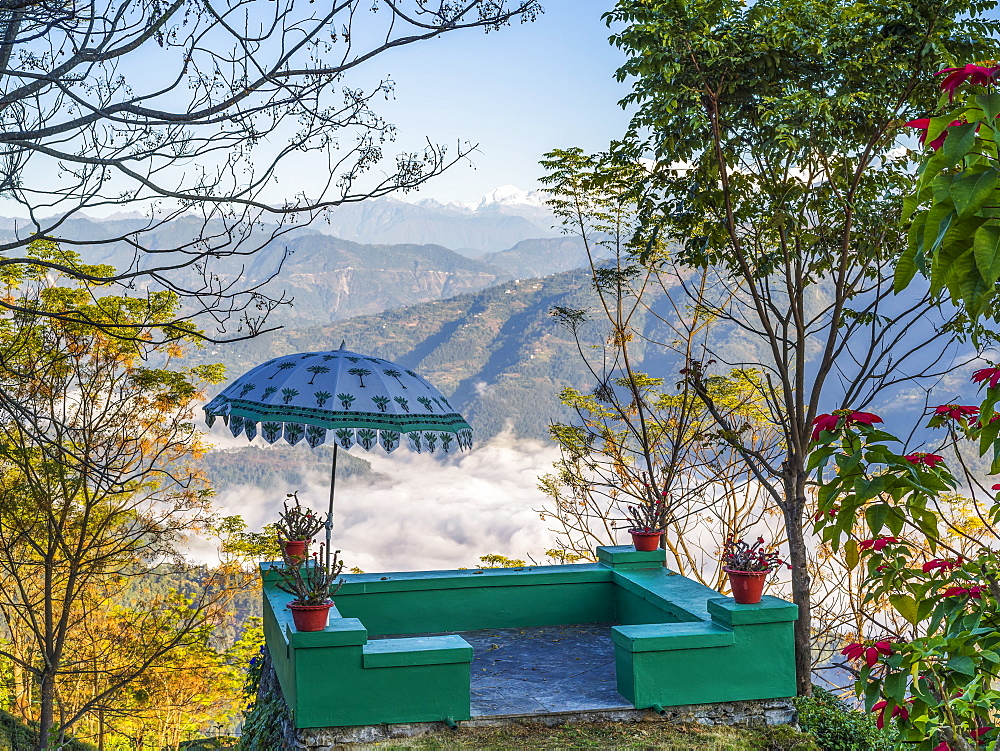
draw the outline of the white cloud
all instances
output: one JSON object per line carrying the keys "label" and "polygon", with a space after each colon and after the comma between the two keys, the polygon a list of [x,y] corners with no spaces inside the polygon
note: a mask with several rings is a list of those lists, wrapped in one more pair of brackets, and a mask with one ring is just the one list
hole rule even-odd
{"label": "white cloud", "polygon": [[[516,440],[508,430],[470,452],[447,455],[417,454],[401,448],[389,456],[378,449],[369,453],[353,449],[386,478],[374,481],[355,478],[338,482],[335,503],[334,543],[349,567],[357,566],[367,572],[429,570],[477,566],[479,557],[490,552],[521,559],[529,554],[541,561],[545,550],[554,546],[554,536],[536,512],[546,498],[536,487],[538,476],[548,471],[557,457],[556,447],[538,441]],[[241,514],[253,530],[275,520],[285,494],[296,488],[239,486],[220,493],[215,500],[225,514]],[[299,489],[300,502],[315,509],[326,510],[330,480],[318,472],[307,478],[307,486]]]}

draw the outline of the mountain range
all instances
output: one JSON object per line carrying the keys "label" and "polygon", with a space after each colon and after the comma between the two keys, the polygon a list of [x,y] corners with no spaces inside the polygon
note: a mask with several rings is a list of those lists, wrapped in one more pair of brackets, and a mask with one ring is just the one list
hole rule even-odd
{"label": "mountain range", "polygon": [[470,257],[502,251],[525,239],[552,237],[559,235],[558,222],[544,203],[544,195],[536,191],[523,191],[513,186],[500,186],[475,203],[442,203],[431,198],[411,203],[392,198],[384,198],[343,205],[328,212],[317,226],[319,230],[337,237],[363,243],[390,244],[406,243],[442,245]]}
{"label": "mountain range", "polygon": [[590,307],[593,303],[588,273],[573,270],[538,279],[511,281],[476,292],[322,325],[286,329],[241,342],[207,347],[188,357],[193,362],[223,362],[232,378],[265,360],[285,354],[336,349],[344,340],[348,348],[394,361],[405,368],[415,370],[438,387],[472,424],[478,441],[485,440],[510,427],[518,437],[546,438],[549,422],[569,420],[570,411],[559,403],[558,393],[568,385],[586,389],[593,379],[582,362],[572,336],[549,315],[553,306]]}
{"label": "mountain range", "polygon": [[[325,323],[477,291],[513,279],[534,278],[581,267],[589,263],[580,239],[572,236],[544,237],[542,226],[553,221],[538,195],[508,187],[495,190],[474,206],[424,201],[416,205],[386,198],[338,208],[329,214],[330,225],[319,220],[310,226],[291,229],[268,244],[266,227],[252,234],[249,245],[263,244],[254,254],[219,258],[212,265],[220,280],[246,286],[261,284],[259,292],[274,299],[292,299],[291,305],[277,308],[270,323],[297,328]],[[87,263],[108,263],[122,270],[132,264],[134,251],[128,243],[87,244],[104,237],[127,234],[143,226],[142,216],[125,214],[103,219],[77,217],[60,226],[60,237],[72,241]],[[183,216],[143,237],[148,246],[161,251],[185,244],[202,229],[198,217]],[[0,217],[0,237],[16,236],[17,220]],[[452,250],[473,235],[491,240],[460,252]],[[192,270],[174,272],[176,278],[195,287],[200,281]],[[140,266],[172,261],[170,252],[140,259]],[[410,237],[417,241],[388,244],[381,238]],[[405,229],[416,216],[426,231]],[[347,233],[347,237],[330,234],[335,227]],[[452,233],[457,221],[464,227],[458,235]],[[508,228],[500,232],[497,221]]]}

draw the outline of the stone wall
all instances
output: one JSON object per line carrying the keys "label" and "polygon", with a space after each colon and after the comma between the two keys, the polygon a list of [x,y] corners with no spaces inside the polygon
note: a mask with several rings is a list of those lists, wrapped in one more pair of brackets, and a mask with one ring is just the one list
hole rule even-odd
{"label": "stone wall", "polygon": [[[617,710],[525,715],[517,718],[475,719],[459,723],[458,734],[462,727],[478,727],[521,722],[540,723],[550,726],[581,722],[657,722],[754,727],[796,724],[797,714],[791,699],[770,699],[764,700],[729,702],[668,707],[662,716],[650,710]],[[393,738],[411,737],[446,730],[444,723],[437,722],[302,729],[295,730],[286,716],[285,733],[286,749],[297,751],[330,751],[345,743],[372,743]]]}

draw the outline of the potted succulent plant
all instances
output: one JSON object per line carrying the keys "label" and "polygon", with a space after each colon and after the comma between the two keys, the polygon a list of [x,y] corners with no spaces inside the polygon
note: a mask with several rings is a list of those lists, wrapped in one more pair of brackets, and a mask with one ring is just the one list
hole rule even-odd
{"label": "potted succulent plant", "polygon": [[[308,545],[315,534],[325,526],[325,520],[310,509],[303,508],[298,501],[297,492],[287,495],[283,511],[279,516],[279,520],[275,526],[277,530],[286,562],[293,564],[301,564],[309,558]],[[294,499],[294,505],[289,507],[287,499]]]}
{"label": "potted succulent plant", "polygon": [[632,538],[634,547],[638,551],[653,551],[659,548],[661,539],[664,533],[663,523],[666,513],[666,502],[661,498],[660,500],[643,502],[636,506],[628,506],[628,514],[630,526],[628,530]]}
{"label": "potted succulent plant", "polygon": [[331,563],[328,568],[324,562],[324,546],[321,542],[319,554],[314,553],[311,560],[302,565],[293,564],[285,566],[278,571],[280,578],[275,585],[280,589],[296,597],[288,606],[292,613],[295,628],[299,631],[322,631],[327,625],[329,611],[333,604],[332,597],[344,582],[339,578],[344,563],[338,560],[339,550],[334,552]]}
{"label": "potted succulent plant", "polygon": [[765,579],[769,573],[784,562],[778,555],[777,551],[766,546],[763,538],[759,536],[753,545],[731,535],[725,541],[722,554],[723,569],[728,575],[734,600],[740,604],[755,604],[760,602]]}

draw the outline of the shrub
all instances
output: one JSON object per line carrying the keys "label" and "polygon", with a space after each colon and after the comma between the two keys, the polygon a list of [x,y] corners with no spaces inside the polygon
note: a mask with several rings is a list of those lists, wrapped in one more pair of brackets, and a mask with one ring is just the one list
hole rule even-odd
{"label": "shrub", "polygon": [[[37,730],[15,716],[0,709],[0,751],[32,751],[36,748],[38,736]],[[67,751],[96,751],[95,746],[71,738],[61,748]]]}
{"label": "shrub", "polygon": [[894,746],[891,729],[880,730],[876,725],[873,717],[855,709],[829,691],[814,685],[812,697],[798,697],[795,701],[801,727],[815,737],[823,751],[890,751]]}

